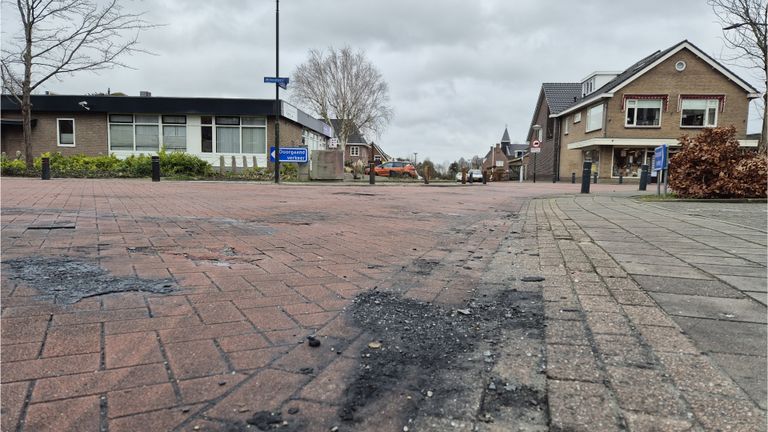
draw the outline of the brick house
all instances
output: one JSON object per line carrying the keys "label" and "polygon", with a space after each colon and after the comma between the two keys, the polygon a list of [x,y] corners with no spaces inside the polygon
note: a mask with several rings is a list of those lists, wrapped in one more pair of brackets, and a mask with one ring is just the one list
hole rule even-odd
{"label": "brick house", "polygon": [[489,151],[485,156],[482,163],[482,168],[483,172],[487,172],[490,178],[496,181],[505,180],[509,180],[509,161],[500,143],[494,145],[496,146],[491,146]]}
{"label": "brick house", "polygon": [[[371,146],[355,125],[352,125],[352,130],[348,137],[346,146],[344,150],[344,161],[346,165],[354,164],[355,162],[360,161],[367,165],[371,157]],[[341,130],[342,119],[330,119],[335,135]],[[338,137],[338,135],[333,136]]]}
{"label": "brick house", "polygon": [[[653,149],[662,144],[668,144],[673,152],[681,135],[698,133],[702,128],[733,125],[742,146],[756,146],[757,141],[746,136],[749,100],[761,96],[756,89],[688,41],[684,40],[664,50],[658,51],[642,59],[621,72],[597,72],[589,75],[579,83],[567,83],[570,102],[566,107],[554,107],[546,117],[538,103],[531,126],[540,124],[546,137],[542,145],[542,155],[548,146],[553,158],[543,157],[552,162],[552,174],[568,176],[573,172],[580,178],[583,161],[591,161],[593,171],[601,178],[638,178],[641,164],[652,165]],[[580,91],[577,97],[570,94],[576,85]],[[546,127],[542,123],[546,118]]]}
{"label": "brick house", "polygon": [[[222,156],[227,167],[234,156],[239,167],[244,156],[250,165],[255,158],[260,167],[267,165],[269,147],[274,146],[274,100],[140,96],[32,95],[33,108],[32,151],[35,158],[46,152],[59,152],[65,155],[83,154],[87,155],[112,154],[122,158],[132,155],[157,153],[160,149],[188,152],[218,167]],[[280,146],[292,147],[307,146],[311,151],[324,149],[332,127],[281,101],[280,132]],[[11,156],[24,151],[23,145],[20,108],[12,96],[2,95],[2,129],[0,133],[0,150]]]}
{"label": "brick house", "polygon": [[[559,163],[560,149],[560,136],[558,128],[560,125],[555,116],[576,101],[581,94],[581,85],[577,83],[543,83],[539,95],[527,136],[529,144],[536,140],[540,141],[540,152],[527,159],[526,178],[532,178],[534,170],[539,178],[550,177],[557,172],[557,167]],[[542,128],[538,132],[534,131],[533,125],[538,125]]]}

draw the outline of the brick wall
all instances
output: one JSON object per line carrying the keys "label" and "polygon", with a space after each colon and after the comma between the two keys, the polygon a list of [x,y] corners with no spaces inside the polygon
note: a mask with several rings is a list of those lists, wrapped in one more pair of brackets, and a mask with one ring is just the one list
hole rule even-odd
{"label": "brick wall", "polygon": [[[108,154],[106,116],[102,113],[85,113],[73,115],[72,113],[33,113],[33,118],[38,120],[32,130],[31,150],[34,158],[46,152],[59,152],[64,155],[84,154],[89,155]],[[8,155],[13,157],[17,150],[23,152],[22,127],[12,127],[10,128],[3,128],[0,149]],[[57,118],[75,119],[75,147],[58,146],[57,131]],[[17,115],[3,113],[4,119],[21,118]]]}

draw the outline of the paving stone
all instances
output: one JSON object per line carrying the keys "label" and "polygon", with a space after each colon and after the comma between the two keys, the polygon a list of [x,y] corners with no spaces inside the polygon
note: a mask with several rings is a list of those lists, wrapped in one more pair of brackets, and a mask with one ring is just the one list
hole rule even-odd
{"label": "paving stone", "polygon": [[716,280],[687,279],[683,278],[673,278],[657,276],[642,276],[638,275],[633,277],[645,290],[653,292],[661,292],[685,295],[695,295],[715,297],[734,298],[743,298],[743,295],[739,291],[728,285]]}
{"label": "paving stone", "polygon": [[652,297],[663,307],[666,312],[672,315],[692,317],[761,323],[765,324],[768,320],[765,306],[756,303],[750,299],[737,299],[661,293],[651,293]]}
{"label": "paving stone", "polygon": [[738,289],[742,291],[747,291],[763,293],[768,292],[768,284],[765,277],[754,277],[736,276],[718,275],[718,278]]}
{"label": "paving stone", "polygon": [[105,336],[105,362],[107,368],[117,368],[145,364],[158,363],[164,361],[157,339],[157,335],[153,332],[141,332],[137,333],[127,333],[116,335],[109,335]]}
{"label": "paving stone", "polygon": [[229,371],[227,365],[212,340],[198,340],[192,341],[167,344],[165,346],[170,365],[177,379],[185,379],[212,375]]}
{"label": "paving stone", "polygon": [[206,377],[183,380],[178,382],[178,386],[181,393],[181,401],[185,404],[194,404],[215,399],[231,391],[241,382],[249,376],[242,374],[233,374],[229,373],[227,374],[215,375]]}
{"label": "paving stone", "polygon": [[678,328],[674,327],[646,326],[638,326],[637,330],[648,345],[656,352],[671,352],[676,353],[699,354],[700,352],[682,332]]}
{"label": "paving stone", "polygon": [[[298,390],[310,378],[305,375],[267,369],[254,375],[233,392],[217,403],[210,409],[206,411],[206,415],[213,419],[244,420],[254,412],[261,411],[275,411]],[[240,409],[245,407],[248,411],[242,413]],[[271,389],[266,393],[264,389]]]}
{"label": "paving stone", "polygon": [[657,353],[663,366],[678,388],[686,394],[699,393],[719,394],[730,397],[734,397],[740,394],[740,389],[726,376],[714,367],[709,359],[705,356],[668,353]]}
{"label": "paving stone", "polygon": [[766,410],[766,405],[768,385],[765,374],[757,374],[754,372],[764,369],[767,363],[766,357],[731,354],[719,354],[711,354],[712,360],[734,380],[761,409]]}
{"label": "paving stone", "polygon": [[168,375],[162,364],[153,364],[101,371],[92,370],[86,373],[52,377],[38,380],[32,394],[32,402],[42,401],[105,393],[111,390],[118,390],[148,385],[163,383],[168,380]]}
{"label": "paving stone", "polygon": [[677,327],[675,323],[667,314],[664,310],[658,307],[653,307],[633,306],[627,305],[622,307],[624,311],[635,325],[650,325],[672,327]]}
{"label": "paving stone", "polygon": [[628,335],[596,334],[594,338],[596,345],[597,352],[607,365],[630,366],[642,366],[647,367],[655,363],[649,352],[641,345],[636,337]]}
{"label": "paving stone", "polygon": [[580,321],[566,320],[548,320],[546,324],[545,337],[548,344],[590,345],[583,325]]}
{"label": "paving stone", "polygon": [[617,423],[616,414],[617,409],[611,399],[606,387],[601,384],[576,381],[569,381],[547,380],[551,425],[561,430],[584,431],[616,431],[621,430]]}
{"label": "paving stone", "polygon": [[631,412],[624,412],[623,415],[627,422],[630,431],[635,432],[687,432],[696,430],[693,421],[683,418],[674,418]]}
{"label": "paving stone", "polygon": [[664,381],[658,371],[651,369],[631,367],[609,367],[607,369],[610,386],[616,395],[619,405],[622,409],[642,412],[663,417],[679,417],[685,414],[684,406],[672,384]]}
{"label": "paving stone", "polygon": [[729,430],[749,432],[761,432],[766,430],[766,421],[765,412],[761,411],[749,400],[736,397],[729,397],[721,395],[696,392],[688,392],[684,394],[696,417],[706,430]]}
{"label": "paving stone", "polygon": [[583,310],[587,311],[591,311],[615,313],[621,313],[621,309],[613,298],[609,296],[599,296],[579,295],[578,299]]}
{"label": "paving stone", "polygon": [[766,356],[767,335],[765,325],[750,323],[745,323],[694,318],[676,317],[676,321],[680,326],[695,342],[700,349],[710,352]]}
{"label": "paving stone", "polygon": [[67,356],[55,357],[4,363],[2,373],[2,383],[58,376],[82,372],[98,370],[100,361],[98,352],[93,354],[83,354]]}
{"label": "paving stone", "polygon": [[546,354],[547,364],[547,377],[555,379],[564,380],[596,381],[600,380],[600,374],[590,346],[547,344],[547,350]]}
{"label": "paving stone", "polygon": [[98,396],[90,396],[86,397],[76,398],[41,403],[30,404],[25,421],[25,430],[36,431],[59,431],[63,432],[92,431],[99,430],[100,424],[100,402]]}
{"label": "paving stone", "polygon": [[586,321],[589,328],[593,334],[623,334],[628,335],[632,332],[628,321],[623,314],[600,312],[586,312]]}
{"label": "paving stone", "polygon": [[185,420],[201,408],[200,404],[195,406],[188,406],[171,408],[128,416],[109,420],[109,428],[110,432],[133,432],[139,430],[144,430],[149,424],[155,430],[173,430]]}
{"label": "paving stone", "polygon": [[121,417],[128,415],[170,407],[176,405],[176,398],[172,385],[168,383],[159,384],[109,392],[107,394],[107,402],[110,407],[109,412],[109,418]]}
{"label": "paving stone", "polygon": [[19,422],[22,409],[31,382],[22,381],[20,382],[3,384],[0,390],[0,395],[2,400],[0,420],[0,428],[4,431],[15,431]]}

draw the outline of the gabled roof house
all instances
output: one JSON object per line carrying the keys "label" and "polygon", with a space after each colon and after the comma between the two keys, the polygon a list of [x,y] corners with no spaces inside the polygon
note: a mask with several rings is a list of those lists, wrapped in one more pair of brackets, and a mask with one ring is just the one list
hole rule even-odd
{"label": "gabled roof house", "polygon": [[530,125],[538,124],[542,126],[542,159],[552,162],[552,174],[557,177],[574,173],[580,176],[583,162],[590,161],[594,172],[601,178],[638,177],[642,164],[652,165],[653,148],[668,143],[673,151],[678,144],[677,138],[684,134],[696,134],[704,128],[722,126],[734,126],[742,146],[756,146],[756,140],[746,138],[749,101],[761,95],[754,87],[708,55],[689,41],[684,40],[666,49],[654,52],[620,72],[594,72],[578,83],[544,84]]}

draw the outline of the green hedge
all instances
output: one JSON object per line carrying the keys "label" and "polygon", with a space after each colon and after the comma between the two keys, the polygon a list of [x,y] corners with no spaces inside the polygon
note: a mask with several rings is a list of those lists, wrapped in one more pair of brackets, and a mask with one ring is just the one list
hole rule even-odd
{"label": "green hedge", "polygon": [[[53,177],[88,178],[139,178],[151,176],[151,155],[133,155],[121,160],[113,155],[88,156],[82,155],[63,156],[59,153],[47,153],[42,156],[50,158],[51,173]],[[209,163],[188,153],[159,151],[161,171],[162,176],[186,179],[208,179],[268,181],[274,178],[273,171],[266,168],[249,168],[235,173],[231,172],[220,173],[214,170]],[[34,169],[28,170],[23,160],[9,158],[2,156],[0,167],[3,176],[30,176],[39,177],[42,170],[42,157],[34,159]],[[293,164],[281,164],[281,179],[286,181],[297,180],[297,166]]]}

